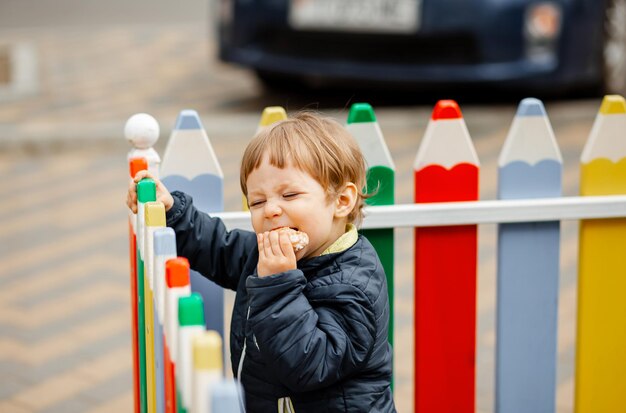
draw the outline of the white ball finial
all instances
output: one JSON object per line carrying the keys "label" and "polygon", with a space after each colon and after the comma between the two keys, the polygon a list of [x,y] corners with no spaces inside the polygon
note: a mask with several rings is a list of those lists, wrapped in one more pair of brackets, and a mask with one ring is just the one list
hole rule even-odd
{"label": "white ball finial", "polygon": [[144,113],[138,113],[129,118],[125,125],[124,134],[127,140],[137,149],[146,149],[152,147],[156,142],[158,140],[160,131],[158,123],[155,118],[148,114]]}

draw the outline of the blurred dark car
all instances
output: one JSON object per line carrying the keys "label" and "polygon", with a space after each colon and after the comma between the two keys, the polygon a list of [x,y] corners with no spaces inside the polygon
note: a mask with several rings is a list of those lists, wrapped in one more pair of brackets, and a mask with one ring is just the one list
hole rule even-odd
{"label": "blurred dark car", "polygon": [[217,16],[220,59],[254,69],[261,80],[270,85],[296,79],[312,84],[355,82],[388,85],[493,85],[542,91],[594,90],[600,92],[623,93],[626,88],[626,0],[553,0],[549,1],[523,0],[218,0]]}

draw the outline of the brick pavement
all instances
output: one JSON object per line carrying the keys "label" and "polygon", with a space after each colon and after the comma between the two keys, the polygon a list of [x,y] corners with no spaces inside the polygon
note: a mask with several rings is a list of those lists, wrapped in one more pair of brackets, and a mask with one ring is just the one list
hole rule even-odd
{"label": "brick pavement", "polygon": [[[239,70],[225,68],[206,55],[211,47],[201,27],[176,25],[162,27],[136,26],[63,30],[3,32],[1,41],[29,43],[39,52],[39,92],[0,103],[0,177],[0,236],[0,284],[0,412],[118,412],[132,409],[126,213],[123,205],[127,170],[124,157],[129,148],[122,136],[123,124],[131,114],[144,110],[155,116],[162,126],[162,137],[156,148],[161,151],[179,110],[186,108],[198,109],[226,174],[226,209],[235,210],[240,206],[237,175],[239,155],[254,130],[262,107],[278,103],[295,110],[301,106],[301,100],[272,101],[273,96],[261,95],[252,76]],[[480,412],[493,411],[493,387],[495,283],[495,227],[480,227],[480,249],[477,375],[477,405]],[[412,360],[412,327],[411,231],[396,230],[399,251],[396,266],[399,277],[396,286],[396,400],[400,412],[412,412],[411,388]],[[575,223],[564,223],[559,336],[558,412],[571,412],[575,318]],[[398,170],[397,202],[411,202],[411,166],[431,107],[381,108],[377,113]],[[496,159],[514,112],[514,104],[497,107],[462,107],[482,163],[481,197],[494,198]],[[560,142],[566,163],[565,194],[575,195],[578,175],[576,162],[597,107],[584,103],[548,108],[558,136],[568,136]],[[340,120],[345,120],[345,109],[326,111]]]}

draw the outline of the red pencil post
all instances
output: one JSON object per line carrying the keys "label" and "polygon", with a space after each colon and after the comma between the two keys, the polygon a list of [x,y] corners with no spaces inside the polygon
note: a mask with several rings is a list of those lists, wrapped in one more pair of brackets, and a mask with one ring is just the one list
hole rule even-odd
{"label": "red pencil post", "polygon": [[[130,265],[131,277],[130,276],[131,297],[131,321],[132,341],[133,375],[134,409],[135,413],[140,413],[139,374],[138,331],[137,287],[137,259],[136,255],[137,247],[135,222],[137,217],[130,211],[129,222]],[[132,179],[139,171],[148,169],[147,160],[144,158],[131,158],[129,161],[129,172]]]}
{"label": "red pencil post", "polygon": [[[475,373],[477,225],[415,228],[415,356],[414,407],[417,413],[456,413],[473,412],[475,408]],[[415,203],[466,201],[477,200],[479,168],[477,157],[459,108],[455,101],[438,101],[435,107],[414,164]]]}
{"label": "red pencil post", "polygon": [[176,375],[176,370],[178,307],[178,298],[182,296],[188,296],[191,292],[189,273],[189,263],[187,259],[183,257],[178,257],[166,261],[166,286],[164,332],[165,333],[164,348],[164,373],[165,409],[165,413],[175,413],[178,411]]}

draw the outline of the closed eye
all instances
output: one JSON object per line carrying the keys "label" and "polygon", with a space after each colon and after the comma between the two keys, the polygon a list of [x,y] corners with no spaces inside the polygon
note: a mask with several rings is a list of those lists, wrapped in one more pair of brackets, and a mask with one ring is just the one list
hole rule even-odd
{"label": "closed eye", "polygon": [[296,197],[296,196],[300,194],[298,193],[288,193],[283,195],[283,198],[288,199]]}
{"label": "closed eye", "polygon": [[254,200],[256,201],[249,202],[249,207],[251,208],[260,206],[266,202],[263,200]]}

